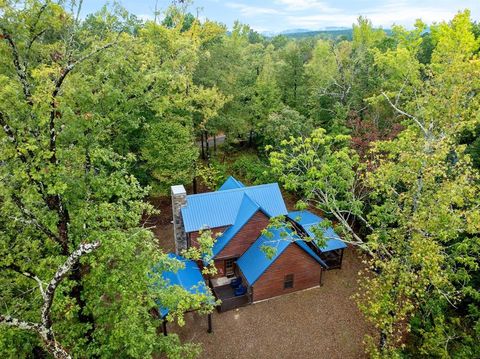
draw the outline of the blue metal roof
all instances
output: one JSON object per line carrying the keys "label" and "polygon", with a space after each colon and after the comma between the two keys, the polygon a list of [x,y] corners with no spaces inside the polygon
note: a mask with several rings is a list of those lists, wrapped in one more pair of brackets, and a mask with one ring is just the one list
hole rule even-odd
{"label": "blue metal roof", "polygon": [[[297,244],[317,261],[317,262],[326,267],[326,265],[308,246],[308,245],[289,229],[285,227],[284,228],[274,229],[270,229],[269,231],[272,235],[272,237],[264,235],[260,236],[244,254],[238,259],[237,264],[241,270],[245,278],[251,286],[253,285],[276,259],[285,251],[288,246]],[[262,246],[268,246],[276,248],[275,254],[270,260],[262,249]],[[281,234],[286,232],[289,235],[286,237]]]}
{"label": "blue metal roof", "polygon": [[[180,269],[176,272],[170,271],[164,271],[162,274],[162,278],[170,285],[178,285],[193,294],[199,294],[210,295],[210,292],[205,282],[198,265],[193,261],[169,252],[168,256],[172,259],[176,259],[184,263],[185,268]],[[161,307],[159,309],[162,317],[166,316],[169,311],[167,308]]]}
{"label": "blue metal roof", "polygon": [[299,240],[301,239],[295,241],[295,243],[299,246],[312,257],[320,264],[325,268],[328,268],[328,265],[312,250],[304,240]]}
{"label": "blue metal roof", "polygon": [[234,224],[230,227],[218,238],[213,247],[213,255],[215,256],[222,251],[229,242],[239,231],[261,207],[247,195],[249,194],[244,193],[242,201]]}
{"label": "blue metal roof", "polygon": [[233,189],[246,187],[245,186],[243,183],[231,176],[228,177],[228,178],[222,185],[218,190],[219,191],[228,190]]}
{"label": "blue metal roof", "polygon": [[187,204],[181,210],[186,233],[208,228],[213,228],[232,225],[235,223],[244,198],[244,194],[247,194],[253,201],[257,203],[265,214],[270,217],[274,217],[282,215],[287,215],[287,210],[279,187],[277,183],[273,183],[258,186],[246,187],[232,189],[187,196]]}
{"label": "blue metal roof", "polygon": [[[289,212],[288,217],[296,222],[302,226],[309,236],[313,239],[315,238],[315,234],[313,233],[312,228],[316,226],[324,220],[322,218],[308,211],[292,211],[294,212]],[[331,251],[338,249],[346,248],[347,246],[334,231],[333,228],[329,227],[323,231],[326,242],[326,246],[318,248],[323,252]]]}

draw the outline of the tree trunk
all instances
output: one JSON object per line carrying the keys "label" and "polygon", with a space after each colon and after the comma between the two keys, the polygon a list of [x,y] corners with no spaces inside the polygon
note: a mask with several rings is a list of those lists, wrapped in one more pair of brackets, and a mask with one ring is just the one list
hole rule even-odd
{"label": "tree trunk", "polygon": [[205,160],[205,156],[204,141],[204,133],[205,132],[201,131],[201,147],[202,159]]}
{"label": "tree trunk", "polygon": [[213,139],[214,149],[214,153],[216,156],[217,151],[216,136],[216,134],[214,134]]}
{"label": "tree trunk", "polygon": [[206,151],[206,158],[208,162],[210,158],[209,142],[208,137],[208,133],[209,132],[205,131],[206,150],[205,153]]}
{"label": "tree trunk", "polygon": [[79,323],[90,324],[90,328],[84,333],[87,343],[91,343],[93,339],[92,336],[95,329],[95,322],[93,316],[90,314],[85,314],[86,305],[86,301],[82,297],[82,293],[84,289],[82,282],[82,277],[86,271],[86,267],[78,263],[72,270],[71,274],[68,278],[75,283],[71,290],[70,295],[73,299],[74,298],[79,308],[78,317]]}

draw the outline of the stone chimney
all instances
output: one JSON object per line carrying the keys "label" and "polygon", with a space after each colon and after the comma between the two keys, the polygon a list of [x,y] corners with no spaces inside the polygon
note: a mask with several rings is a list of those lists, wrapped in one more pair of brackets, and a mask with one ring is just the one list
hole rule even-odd
{"label": "stone chimney", "polygon": [[177,256],[182,250],[187,249],[187,239],[186,234],[184,228],[182,216],[181,212],[181,208],[186,205],[186,198],[187,194],[185,189],[183,185],[177,185],[171,187],[172,204],[173,218],[173,223],[175,246]]}

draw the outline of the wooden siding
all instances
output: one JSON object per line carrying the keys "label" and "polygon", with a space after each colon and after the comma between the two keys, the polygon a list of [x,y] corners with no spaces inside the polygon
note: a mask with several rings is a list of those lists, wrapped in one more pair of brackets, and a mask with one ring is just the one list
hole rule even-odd
{"label": "wooden siding", "polygon": [[240,257],[258,238],[261,234],[261,231],[267,227],[269,223],[269,219],[262,211],[257,211],[250,219],[229,242],[218,255],[217,253],[216,259],[226,259],[234,257]]}
{"label": "wooden siding", "polygon": [[213,276],[212,277],[212,278],[216,278],[225,276],[225,271],[224,273],[225,267],[225,265],[224,260],[215,260],[214,262],[215,266],[217,269],[217,274]]}
{"label": "wooden siding", "polygon": [[[188,233],[189,239],[189,246],[196,247],[198,247],[198,242],[196,241],[197,239],[200,235],[199,231],[194,231],[196,232],[192,232]],[[224,227],[211,228],[210,230],[211,230],[213,235],[216,235],[220,233],[222,233],[230,226],[222,226]]]}
{"label": "wooden siding", "polygon": [[[263,274],[253,285],[253,301],[257,301],[316,286],[320,284],[320,275],[321,265],[317,262],[296,244],[292,243]],[[289,274],[294,274],[294,283],[293,288],[284,289],[284,277]]]}

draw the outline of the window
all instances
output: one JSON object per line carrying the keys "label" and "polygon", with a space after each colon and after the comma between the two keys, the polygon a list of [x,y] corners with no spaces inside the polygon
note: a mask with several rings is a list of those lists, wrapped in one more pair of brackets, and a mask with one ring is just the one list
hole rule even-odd
{"label": "window", "polygon": [[293,274],[289,274],[284,277],[284,289],[294,288],[294,276]]}
{"label": "window", "polygon": [[233,258],[225,260],[225,275],[228,277],[234,276],[235,274],[234,269],[234,265],[237,259],[238,258]]}

